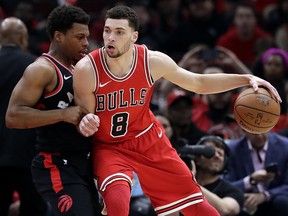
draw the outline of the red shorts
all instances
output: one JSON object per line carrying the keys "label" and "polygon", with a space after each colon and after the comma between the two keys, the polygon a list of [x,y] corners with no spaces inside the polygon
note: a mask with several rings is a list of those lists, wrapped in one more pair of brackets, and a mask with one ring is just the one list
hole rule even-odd
{"label": "red shorts", "polygon": [[164,129],[158,123],[154,123],[154,125],[145,133],[133,139],[117,144],[94,144],[93,155],[94,176],[100,193],[104,191],[109,184],[119,181],[126,181],[132,186],[133,170],[137,173],[144,193],[149,197],[158,215],[165,215],[177,211],[186,207],[203,201],[203,195],[199,186],[195,180],[186,164],[182,161],[166,136],[164,136]]}

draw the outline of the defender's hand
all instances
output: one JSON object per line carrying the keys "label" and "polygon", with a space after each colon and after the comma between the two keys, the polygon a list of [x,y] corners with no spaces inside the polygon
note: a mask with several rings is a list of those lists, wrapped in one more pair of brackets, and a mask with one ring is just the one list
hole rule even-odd
{"label": "defender's hand", "polygon": [[85,114],[87,114],[87,111],[83,108],[79,106],[72,106],[65,109],[62,109],[63,121],[76,125],[78,125],[80,121]]}

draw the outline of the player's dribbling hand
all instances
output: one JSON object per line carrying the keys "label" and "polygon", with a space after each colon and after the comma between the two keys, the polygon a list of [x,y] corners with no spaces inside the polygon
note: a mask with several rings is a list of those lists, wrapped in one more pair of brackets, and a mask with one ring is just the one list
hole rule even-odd
{"label": "player's dribbling hand", "polygon": [[79,126],[79,130],[83,136],[88,137],[92,135],[99,130],[98,129],[98,128],[100,124],[100,120],[98,116],[94,114],[90,113],[86,115],[85,115],[80,122]]}
{"label": "player's dribbling hand", "polygon": [[255,76],[251,76],[250,83],[250,84],[254,90],[255,91],[257,91],[259,86],[262,86],[267,88],[271,94],[271,95],[277,102],[281,103],[282,101],[282,100],[278,92],[274,86],[273,86],[267,81]]}

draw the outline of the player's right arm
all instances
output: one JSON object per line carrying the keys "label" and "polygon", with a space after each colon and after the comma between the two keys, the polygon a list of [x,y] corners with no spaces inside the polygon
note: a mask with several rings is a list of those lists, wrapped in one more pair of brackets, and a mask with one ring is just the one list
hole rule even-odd
{"label": "player's right arm", "polygon": [[170,57],[163,53],[155,51],[149,51],[149,61],[151,73],[154,81],[163,78],[189,91],[194,92],[198,94],[212,94],[219,93],[245,86],[250,86],[256,91],[258,90],[258,86],[262,86],[267,88],[270,92],[272,97],[277,101],[281,102],[282,101],[275,87],[271,85],[268,81],[262,79],[251,74],[198,74],[187,70],[178,66]]}
{"label": "player's right arm", "polygon": [[57,78],[55,70],[53,66],[45,60],[39,59],[27,67],[22,77],[15,87],[10,98],[10,99],[6,114],[6,126],[9,128],[33,128],[47,125],[59,122],[64,121],[75,124],[79,122],[82,112],[80,107],[73,107],[65,109],[45,110],[40,110],[35,107],[43,92],[51,92],[55,87],[57,82]]}
{"label": "player's right arm", "polygon": [[87,137],[93,135],[96,131],[97,133],[100,122],[99,116],[95,115],[96,101],[94,92],[96,87],[96,80],[94,72],[88,58],[83,57],[76,65],[74,71],[73,80],[73,84],[75,100],[76,104],[88,110],[89,114],[85,115],[80,122],[78,126],[78,130],[79,130],[81,134]]}

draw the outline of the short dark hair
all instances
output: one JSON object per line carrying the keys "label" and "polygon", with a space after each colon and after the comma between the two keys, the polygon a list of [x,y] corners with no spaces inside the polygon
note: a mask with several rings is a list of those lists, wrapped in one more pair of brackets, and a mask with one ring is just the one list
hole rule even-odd
{"label": "short dark hair", "polygon": [[228,157],[230,153],[229,147],[227,145],[225,141],[222,137],[218,136],[210,135],[206,135],[208,136],[203,136],[197,143],[197,145],[204,145],[207,143],[205,142],[210,142],[214,143],[215,146],[223,150],[224,150],[225,156],[227,156]]}
{"label": "short dark hair", "polygon": [[59,31],[64,33],[68,30],[71,29],[73,24],[76,23],[88,25],[90,20],[90,16],[80,8],[75,6],[69,5],[64,5],[56,7],[52,10],[48,17],[47,22],[46,29],[48,33],[50,40],[52,40],[54,36],[54,31]]}
{"label": "short dark hair", "polygon": [[205,136],[203,136],[197,143],[196,145],[204,145],[207,143],[205,142],[210,142],[214,143],[215,146],[223,150],[224,150],[224,160],[223,169],[219,171],[218,175],[219,174],[223,174],[227,172],[228,166],[228,162],[230,154],[230,150],[228,146],[223,138],[219,136],[209,135]]}
{"label": "short dark hair", "polygon": [[251,10],[256,19],[257,19],[257,13],[255,7],[252,3],[248,2],[238,2],[235,7],[234,10],[234,18],[236,15],[236,11],[240,8],[247,8]]}
{"label": "short dark hair", "polygon": [[120,6],[116,6],[110,9],[106,12],[105,20],[109,19],[107,18],[114,19],[127,19],[129,23],[129,26],[136,31],[140,30],[139,29],[139,19],[136,12],[131,8],[127,6],[122,6],[122,5]]}

